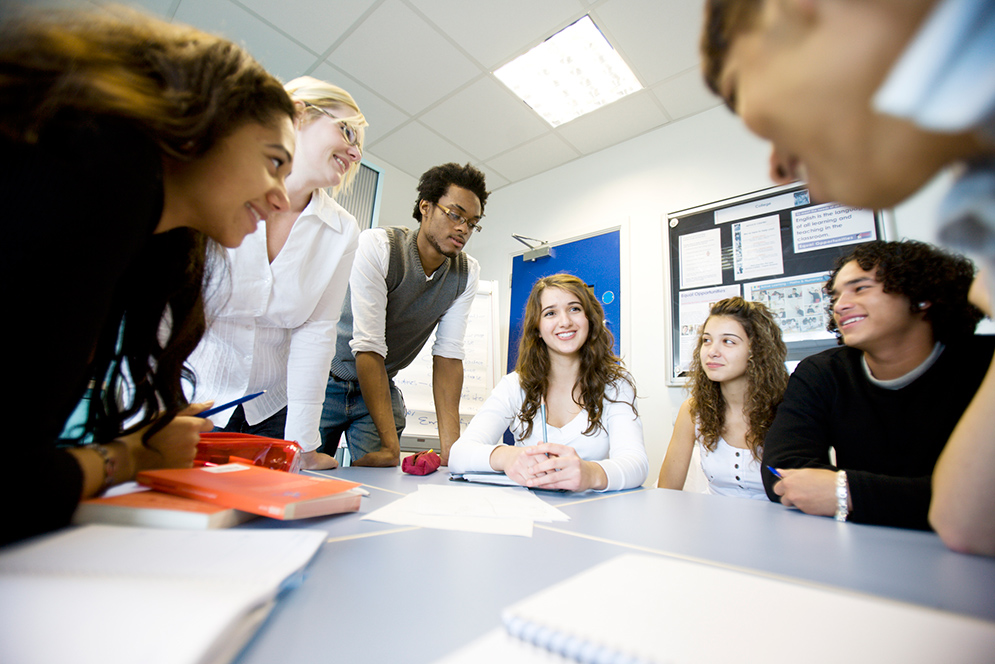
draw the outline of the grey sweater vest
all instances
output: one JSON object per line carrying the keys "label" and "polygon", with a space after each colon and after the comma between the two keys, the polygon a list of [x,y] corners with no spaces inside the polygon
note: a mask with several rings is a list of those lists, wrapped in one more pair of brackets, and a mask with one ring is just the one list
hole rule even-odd
{"label": "grey sweater vest", "polygon": [[[437,270],[431,280],[426,280],[417,247],[417,231],[402,227],[385,228],[389,241],[390,251],[387,278],[387,307],[385,325],[387,352],[385,365],[388,376],[392,378],[414,360],[451,304],[465,291],[468,278],[468,260],[462,252],[454,258],[448,258]],[[349,344],[353,336],[353,317],[350,288],[346,295],[337,329],[336,352],[331,365],[331,375],[342,380],[358,380],[355,359]]]}

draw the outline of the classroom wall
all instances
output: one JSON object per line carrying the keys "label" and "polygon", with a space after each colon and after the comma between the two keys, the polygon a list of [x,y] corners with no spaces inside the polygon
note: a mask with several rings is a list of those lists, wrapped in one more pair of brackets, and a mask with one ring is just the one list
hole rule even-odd
{"label": "classroom wall", "polygon": [[[654,484],[683,394],[680,388],[667,388],[665,365],[665,293],[669,292],[669,278],[664,273],[663,254],[666,235],[662,230],[668,213],[771,186],[767,176],[768,152],[766,144],[748,133],[724,107],[715,108],[494,192],[487,205],[483,231],[465,249],[481,263],[481,279],[499,281],[501,346],[507,349],[511,258],[525,248],[510,236],[514,232],[554,243],[621,225],[622,231],[623,272],[628,272],[628,286],[623,276],[623,358],[636,379],[651,469],[648,484]],[[941,187],[934,187],[921,199],[912,200],[894,211],[898,236],[931,239],[929,221]],[[416,184],[408,180],[404,194],[390,193],[395,200],[411,198],[402,212],[382,207],[381,223],[393,223],[393,214],[408,218]]]}

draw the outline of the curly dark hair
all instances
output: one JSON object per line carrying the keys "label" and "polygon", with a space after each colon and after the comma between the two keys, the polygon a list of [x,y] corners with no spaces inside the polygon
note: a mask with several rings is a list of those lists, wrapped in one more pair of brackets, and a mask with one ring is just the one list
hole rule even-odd
{"label": "curly dark hair", "polygon": [[450,162],[432,168],[422,174],[418,187],[418,197],[414,203],[413,218],[420,223],[422,219],[420,204],[422,200],[432,203],[437,203],[446,193],[451,185],[466,189],[477,196],[480,202],[482,217],[489,192],[486,189],[485,177],[483,173],[468,163],[462,166],[454,162]]}
{"label": "curly dark hair", "polygon": [[730,48],[735,37],[752,26],[763,4],[763,0],[706,0],[702,35],[700,39],[700,50],[702,57],[703,76],[706,84],[713,92],[720,95],[719,81]]}
{"label": "curly dark hair", "polygon": [[[541,293],[548,288],[558,288],[575,295],[580,302],[588,322],[588,336],[580,351],[581,364],[578,382],[580,389],[580,401],[574,401],[588,412],[589,425],[583,434],[588,435],[602,427],[603,400],[618,402],[607,395],[609,386],[627,382],[635,394],[635,384],[613,351],[614,337],[604,323],[604,311],[591,289],[578,277],[568,274],[557,274],[537,279],[527,301],[516,369],[525,396],[519,417],[525,428],[520,440],[529,437],[542,400],[548,389],[548,376],[550,368],[549,353],[540,333]],[[636,415],[635,400],[630,405]]]}
{"label": "curly dark hair", "polygon": [[[930,244],[912,240],[894,242],[876,241],[860,245],[849,254],[838,259],[824,289],[829,298],[827,307],[828,321],[827,330],[837,335],[838,343],[843,344],[843,339],[832,314],[835,300],[832,294],[837,276],[842,267],[854,260],[864,271],[874,271],[876,279],[883,284],[883,292],[900,295],[908,299],[910,313],[916,314],[924,311],[924,319],[932,324],[934,339],[943,343],[972,334],[984,314],[966,299],[976,271],[973,263],[963,256],[945,251]],[[930,306],[924,310],[918,304],[927,302]]]}
{"label": "curly dark hair", "polygon": [[788,374],[785,365],[787,350],[779,327],[768,308],[760,302],[748,301],[740,297],[731,297],[715,303],[700,331],[690,367],[690,378],[687,388],[690,395],[690,415],[698,425],[698,433],[706,449],[713,452],[724,428],[726,404],[720,384],[711,380],[704,371],[700,358],[704,330],[709,318],[722,316],[734,319],[742,325],[750,344],[750,353],[746,372],[748,384],[744,413],[749,424],[746,441],[754,459],[760,461],[763,442],[787,386]]}

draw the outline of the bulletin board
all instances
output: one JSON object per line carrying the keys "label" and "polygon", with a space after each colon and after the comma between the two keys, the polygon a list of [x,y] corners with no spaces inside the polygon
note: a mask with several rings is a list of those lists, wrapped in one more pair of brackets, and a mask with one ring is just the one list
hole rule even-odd
{"label": "bulletin board", "polygon": [[670,339],[668,345],[668,385],[683,385],[697,336],[712,303],[734,295],[765,303],[773,312],[780,325],[788,350],[788,361],[796,361],[836,345],[836,336],[826,331],[828,300],[821,289],[837,258],[852,251],[853,246],[884,238],[884,216],[879,212],[832,203],[813,203],[805,183],[793,183],[669,214],[666,223],[668,269],[670,277]]}

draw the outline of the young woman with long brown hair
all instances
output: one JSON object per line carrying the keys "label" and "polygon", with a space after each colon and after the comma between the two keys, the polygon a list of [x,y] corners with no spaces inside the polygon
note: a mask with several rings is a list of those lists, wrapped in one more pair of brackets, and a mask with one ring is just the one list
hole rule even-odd
{"label": "young woman with long brown hair", "polygon": [[702,469],[708,481],[707,489],[709,493],[767,500],[761,477],[760,461],[763,441],[787,386],[788,376],[785,366],[786,350],[779,327],[764,304],[733,297],[714,303],[701,331],[691,364],[688,390],[690,397],[682,404],[660,473],[658,487],[681,490],[684,485],[695,445],[699,445]]}
{"label": "young woman with long brown hair", "polygon": [[[0,499],[10,504],[31,495],[31,509],[19,510],[3,530],[0,541],[14,540],[66,524],[79,501],[146,468],[190,466],[200,434],[211,423],[196,416],[205,404],[188,404],[180,386],[184,362],[204,333],[203,290],[207,250],[213,244],[236,247],[264,216],[288,206],[285,182],[294,152],[293,104],[281,85],[244,51],[227,40],[121,9],[99,11],[24,13],[0,21],[0,147],[5,157],[0,175],[7,216],[2,280],[8,287],[7,311],[26,328],[7,355],[7,375],[21,395],[16,415],[7,418],[7,433],[15,445],[16,471],[7,472]],[[89,384],[93,385],[86,428],[95,444],[59,447],[56,438]],[[158,334],[164,315],[170,324],[163,335]]]}
{"label": "young woman with long brown hair", "polygon": [[[500,471],[519,484],[531,487],[577,491],[626,489],[642,485],[649,470],[640,421],[635,406],[635,385],[613,352],[613,336],[604,324],[604,310],[585,283],[573,275],[559,274],[538,279],[527,302],[516,372],[505,376],[452,448],[449,461],[450,472]],[[515,436],[515,446],[499,444],[507,427]]]}

